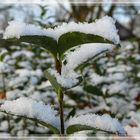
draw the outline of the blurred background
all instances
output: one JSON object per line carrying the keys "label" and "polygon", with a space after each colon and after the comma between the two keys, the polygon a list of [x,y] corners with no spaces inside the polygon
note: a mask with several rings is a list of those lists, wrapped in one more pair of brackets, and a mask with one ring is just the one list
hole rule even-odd
{"label": "blurred background", "polygon": [[[84,3],[77,3],[73,0],[67,0],[60,2],[56,0],[55,2],[35,4],[36,3],[24,4],[13,3],[15,4],[6,3],[8,4],[0,3],[0,33],[1,35],[7,26],[9,21],[14,20],[22,21],[28,23],[35,24],[44,28],[54,27],[63,23],[61,22],[69,22],[73,21],[78,22],[92,22],[106,15],[113,17],[116,21],[116,25],[121,41],[121,46],[123,47],[117,49],[111,53],[104,55],[94,62],[90,61],[85,67],[81,67],[80,72],[85,78],[81,85],[77,87],[67,91],[64,100],[65,112],[65,121],[71,116],[77,115],[89,112],[98,114],[102,114],[106,113],[119,119],[128,134],[132,136],[140,135],[140,5],[137,3],[129,3],[125,4],[121,3],[118,4],[114,3],[92,3],[85,0]],[[50,84],[43,75],[43,71],[51,66],[52,66],[53,61],[49,54],[40,48],[27,45],[14,46],[11,44],[0,44],[0,100],[0,104],[7,100],[13,100],[23,96],[32,98],[38,101],[42,101],[48,104],[54,105],[55,109],[58,110],[58,105],[56,95]],[[44,136],[52,134],[48,129],[28,120],[10,116],[0,113],[0,137],[7,136]],[[1,65],[4,64],[4,69]]]}

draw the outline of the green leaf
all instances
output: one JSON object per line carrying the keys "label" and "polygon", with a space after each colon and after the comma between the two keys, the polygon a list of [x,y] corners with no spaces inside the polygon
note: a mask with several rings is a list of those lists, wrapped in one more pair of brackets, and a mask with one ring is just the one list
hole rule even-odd
{"label": "green leaf", "polygon": [[0,110],[0,112],[2,112],[12,116],[15,116],[27,119],[31,120],[44,126],[48,128],[55,134],[60,134],[60,131],[58,130],[59,129],[50,124],[46,122],[38,120],[39,119],[34,118],[30,118],[26,116],[22,116],[9,113],[8,113],[5,111]]}
{"label": "green leaf", "polygon": [[107,43],[114,44],[114,43],[102,37],[97,35],[89,34],[78,32],[70,32],[66,33],[60,36],[59,40],[58,41],[59,54],[61,59],[62,59],[63,55],[65,52],[73,47],[84,44],[89,43]]}
{"label": "green leaf", "polygon": [[1,43],[10,45],[9,44],[13,45],[11,44],[13,44],[17,45],[21,43],[21,42],[28,43],[35,45],[37,45],[44,49],[48,51],[56,58],[57,56],[57,42],[56,40],[52,38],[47,36],[31,35],[24,35],[26,36],[21,36],[18,40],[17,38],[5,39],[1,39],[0,42]]}
{"label": "green leaf", "polygon": [[[78,124],[76,124],[68,126],[66,130],[67,134],[72,134],[79,131],[92,130],[95,132],[100,131],[106,132],[110,134],[114,134],[111,132],[107,131],[95,128],[90,126]],[[85,119],[85,121],[86,121],[86,120]]]}
{"label": "green leaf", "polygon": [[0,38],[0,47],[8,47],[12,45],[17,45],[21,44],[17,41],[14,40],[16,39],[10,40],[12,39],[7,39],[7,40]]}
{"label": "green leaf", "polygon": [[74,107],[68,114],[65,120],[66,121],[71,117],[73,117],[74,116],[76,112],[76,108]]}
{"label": "green leaf", "polygon": [[3,54],[0,54],[0,61],[4,61],[3,60],[7,53]]}
{"label": "green leaf", "polygon": [[56,93],[58,94],[59,91],[62,90],[60,85],[57,81],[54,75],[51,75],[48,70],[45,70],[44,74],[45,76],[50,82],[55,90]]}
{"label": "green leaf", "polygon": [[99,96],[103,96],[103,94],[101,90],[96,86],[90,85],[88,85],[84,87],[84,90],[89,93],[93,95]]}
{"label": "green leaf", "polygon": [[55,56],[56,59],[57,53],[57,44],[56,40],[55,40],[52,38],[47,36],[43,36],[33,35],[31,36],[21,36],[20,40],[21,42],[25,42],[33,44],[38,45],[43,48],[45,49]]}

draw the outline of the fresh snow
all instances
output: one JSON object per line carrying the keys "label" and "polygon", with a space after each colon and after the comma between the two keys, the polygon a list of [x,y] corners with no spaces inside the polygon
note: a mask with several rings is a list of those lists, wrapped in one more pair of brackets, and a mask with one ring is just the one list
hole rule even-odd
{"label": "fresh snow", "polygon": [[115,25],[115,21],[110,17],[108,16],[106,16],[102,18],[95,21],[96,22],[89,23],[83,22],[85,23],[76,23],[72,22],[68,23],[63,23],[63,24],[59,26],[54,29],[56,32],[57,37],[56,35],[57,40],[62,34],[69,32],[76,31],[77,31],[89,34],[93,34],[103,36],[103,37],[112,41],[117,44],[120,41],[119,38]]}
{"label": "fresh snow", "polygon": [[20,86],[21,86],[28,81],[28,78],[26,77],[15,77],[17,78],[13,78],[8,82],[8,86],[11,88],[16,88]]}
{"label": "fresh snow", "polygon": [[17,74],[21,77],[22,77],[26,76],[24,77],[36,76],[41,77],[42,75],[42,70],[40,69],[34,70],[22,69],[18,69],[14,72]]}
{"label": "fresh snow", "polygon": [[21,50],[23,51],[19,50],[21,51],[16,51],[11,54],[12,58],[16,59],[17,57],[26,56],[26,58],[31,59],[34,55],[34,53],[27,50]]}
{"label": "fresh snow", "polygon": [[[106,76],[101,76],[95,73],[92,73],[91,76],[91,82],[95,84],[94,85],[100,84],[103,83],[108,83],[118,81],[120,81],[124,80],[125,76],[125,74],[123,73],[117,72],[119,73],[112,73]],[[119,83],[121,82],[118,82],[118,87],[119,85]]]}
{"label": "fresh snow", "polygon": [[68,75],[62,73],[62,75],[61,75],[55,70],[50,68],[49,70],[48,68],[48,72],[55,77],[57,81],[62,87],[66,88],[70,88],[74,86],[75,84],[76,86],[79,81],[78,79],[79,75],[74,72],[71,71],[67,73]]}
{"label": "fresh snow", "polygon": [[110,95],[111,94],[114,93],[118,93],[124,91],[126,92],[126,89],[129,89],[129,84],[126,82],[121,82],[121,85],[119,81],[116,82],[111,84],[110,84],[108,88],[109,90]]}
{"label": "fresh snow", "polygon": [[[134,140],[139,140],[140,138],[140,126],[138,127],[130,127],[129,125],[125,127],[125,129],[127,133],[130,137],[134,138]],[[132,140],[133,140],[133,139],[132,138]]]}
{"label": "fresh snow", "polygon": [[49,30],[43,29],[40,27],[32,24],[28,24],[18,21],[11,21],[10,23],[9,21],[9,26],[7,27],[5,32],[4,35],[4,39],[12,38],[16,37],[14,38],[20,38],[20,36],[31,35],[38,35],[42,36],[40,35],[47,36],[45,35],[49,36],[54,37],[52,36],[51,35],[51,31],[53,36],[54,30],[52,29],[47,29]]}
{"label": "fresh snow", "polygon": [[[132,137],[136,140],[139,140],[140,136],[140,111],[134,112],[135,111],[131,111],[131,113],[130,111],[128,115],[130,118],[129,123],[126,127],[125,125],[125,129],[128,135]],[[134,126],[131,126],[132,125]]]}
{"label": "fresh snow", "polygon": [[9,72],[10,69],[9,65],[4,62],[1,62],[0,60],[0,73],[3,72]]}
{"label": "fresh snow", "polygon": [[8,100],[12,100],[16,99],[19,95],[20,90],[17,89],[15,90],[12,91],[12,90],[6,92],[6,99]]}
{"label": "fresh snow", "polygon": [[66,67],[67,67],[66,72],[67,74],[67,70],[70,69],[74,69],[81,64],[92,58],[97,56],[99,54],[105,51],[108,51],[113,49],[113,45],[109,44],[97,43],[90,43],[82,45],[80,47],[75,49],[74,51],[67,54],[65,60],[66,61],[66,65],[64,66],[63,65],[62,72],[63,70],[62,74],[65,71],[63,71],[65,66]]}
{"label": "fresh snow", "polygon": [[17,37],[15,38],[20,38],[20,36],[29,35],[40,35],[52,37],[57,40],[59,39],[59,37],[65,33],[75,31],[81,32],[89,34],[93,34],[101,36],[107,39],[108,39],[116,44],[118,44],[120,40],[117,32],[118,32],[115,26],[115,21],[110,17],[106,16],[102,18],[95,21],[96,22],[88,23],[77,23],[73,22],[67,23],[63,23],[62,25],[58,26],[53,29],[49,28],[47,29],[43,29],[37,26],[31,24],[27,24],[22,22],[17,21],[13,21],[9,22],[9,26],[6,29],[5,34],[4,32],[4,37],[5,39],[12,38]]}
{"label": "fresh snow", "polygon": [[4,104],[2,104],[0,109],[7,112],[8,113],[10,113],[16,115],[22,116],[26,116],[30,118],[34,118],[39,120],[42,121],[43,121],[52,125],[55,127],[59,128],[59,117],[56,116],[57,112],[56,111],[52,109],[50,105],[46,105],[42,102],[37,102],[34,100],[30,98],[22,97],[16,100],[10,101],[5,101]]}
{"label": "fresh snow", "polygon": [[119,122],[118,123],[117,119],[112,118],[107,114],[105,114],[101,116],[94,114],[87,114],[85,115],[81,115],[76,117],[70,118],[70,119],[67,124],[67,129],[70,125],[74,125],[79,124],[88,126],[98,129],[111,132],[123,135],[125,134],[125,132],[123,128]]}

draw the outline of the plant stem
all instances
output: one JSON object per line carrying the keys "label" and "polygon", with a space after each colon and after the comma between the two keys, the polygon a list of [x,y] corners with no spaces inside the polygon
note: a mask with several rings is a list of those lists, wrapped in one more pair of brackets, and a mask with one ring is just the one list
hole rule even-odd
{"label": "plant stem", "polygon": [[62,66],[59,60],[57,58],[55,61],[55,67],[58,73],[61,75],[61,68]]}
{"label": "plant stem", "polygon": [[63,93],[62,92],[60,93],[59,104],[60,116],[61,130],[61,135],[64,135],[64,119],[63,106]]}
{"label": "plant stem", "polygon": [[[64,133],[64,118],[63,105],[63,97],[64,95],[62,90],[61,89],[58,93],[59,109],[60,113],[60,117],[61,131],[60,133],[63,137]],[[56,63],[56,69],[59,74],[61,74],[61,67],[62,67],[60,62],[57,58]]]}

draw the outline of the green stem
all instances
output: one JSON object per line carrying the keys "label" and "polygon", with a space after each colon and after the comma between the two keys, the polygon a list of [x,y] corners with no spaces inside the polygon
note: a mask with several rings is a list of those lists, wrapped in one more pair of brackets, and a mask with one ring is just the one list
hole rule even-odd
{"label": "green stem", "polygon": [[[61,131],[60,133],[63,137],[64,133],[64,118],[63,105],[63,97],[64,95],[61,89],[59,92],[58,90],[58,97],[59,105],[60,117]],[[54,62],[56,62],[56,69],[59,74],[61,74],[61,68],[62,66],[59,60],[58,59]]]}
{"label": "green stem", "polygon": [[57,58],[55,61],[55,67],[58,73],[61,74],[61,68],[62,66],[59,60]]}
{"label": "green stem", "polygon": [[60,116],[61,130],[61,135],[64,135],[64,119],[63,106],[63,93],[61,91],[59,98],[59,106]]}

